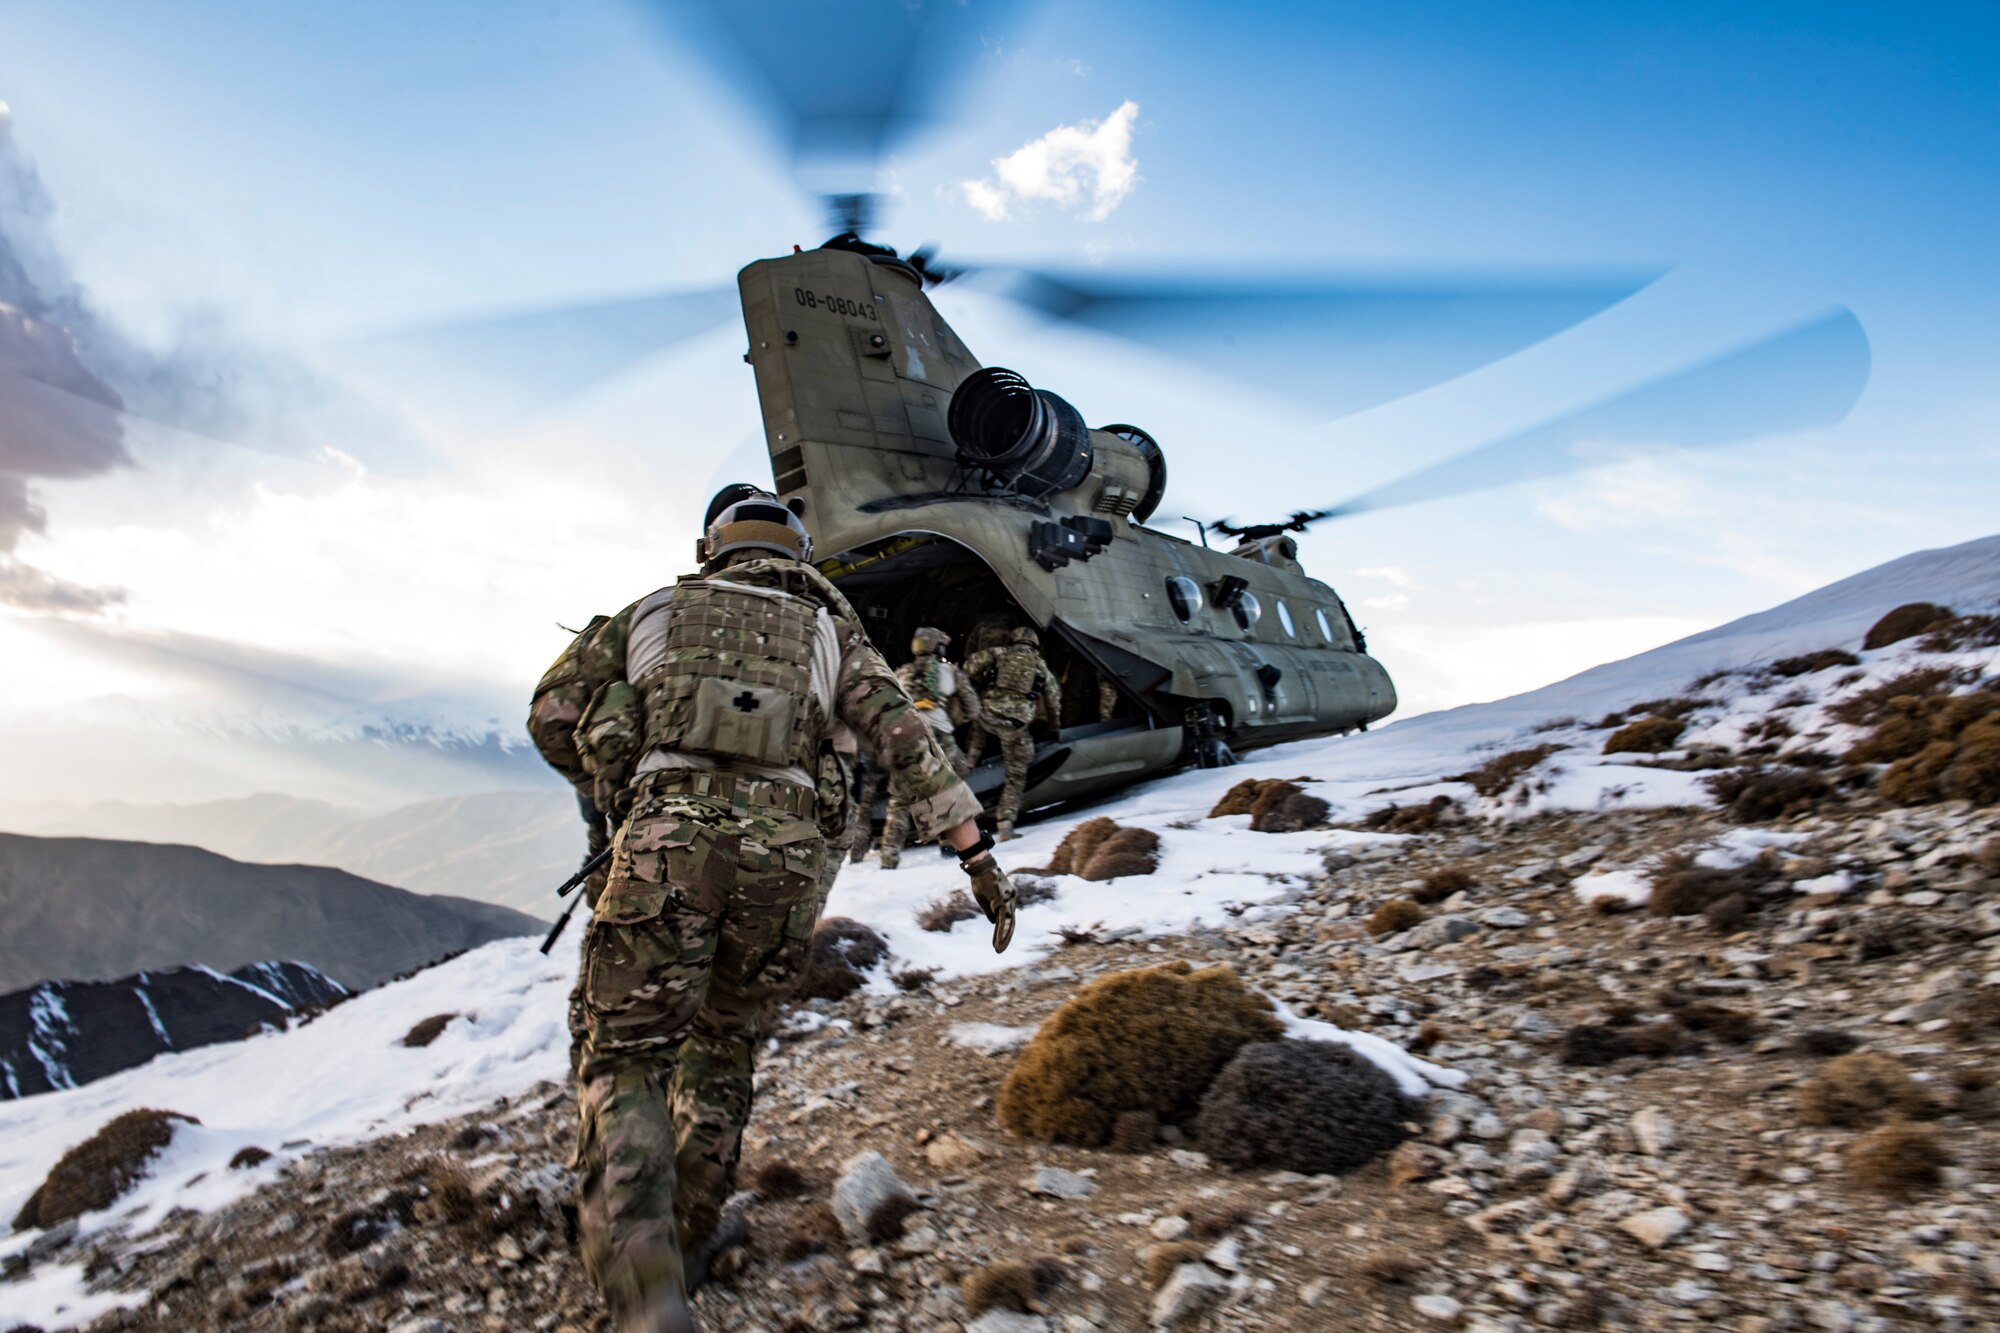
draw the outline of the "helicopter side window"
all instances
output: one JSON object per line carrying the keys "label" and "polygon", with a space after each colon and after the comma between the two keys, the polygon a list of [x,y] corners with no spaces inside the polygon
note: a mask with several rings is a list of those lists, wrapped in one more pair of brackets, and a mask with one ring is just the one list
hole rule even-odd
{"label": "helicopter side window", "polygon": [[1180,621],[1187,624],[1203,607],[1203,595],[1199,584],[1193,579],[1183,576],[1171,576],[1166,581],[1166,589],[1170,605]]}
{"label": "helicopter side window", "polygon": [[1297,634],[1292,616],[1286,603],[1281,599],[1274,599],[1274,608],[1284,632],[1288,638],[1296,638]]}
{"label": "helicopter side window", "polygon": [[1239,594],[1231,609],[1240,628],[1248,634],[1261,618],[1261,604],[1254,594],[1246,590]]}
{"label": "helicopter side window", "polygon": [[1319,631],[1326,642],[1332,644],[1336,642],[1333,626],[1327,613],[1324,608],[1315,608],[1314,613]]}

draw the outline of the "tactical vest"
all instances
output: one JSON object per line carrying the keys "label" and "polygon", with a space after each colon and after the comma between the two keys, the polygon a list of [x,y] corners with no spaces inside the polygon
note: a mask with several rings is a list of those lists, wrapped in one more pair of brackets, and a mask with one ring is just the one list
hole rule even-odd
{"label": "tactical vest", "polygon": [[1040,664],[1039,656],[1033,648],[1024,644],[1015,644],[1005,648],[995,665],[993,691],[1005,697],[1032,698],[1039,694]]}
{"label": "tactical vest", "polygon": [[632,680],[643,698],[646,747],[702,756],[717,760],[815,772],[826,722],[826,700],[816,699],[812,659],[823,613],[816,601],[748,583],[695,575],[677,581],[666,609],[665,653]]}

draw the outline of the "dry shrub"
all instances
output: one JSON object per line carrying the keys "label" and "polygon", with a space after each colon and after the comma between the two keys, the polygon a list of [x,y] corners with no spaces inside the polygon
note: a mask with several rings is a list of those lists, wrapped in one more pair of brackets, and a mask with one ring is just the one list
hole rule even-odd
{"label": "dry shrub", "polygon": [[1059,895],[1055,885],[1049,881],[1022,874],[1011,877],[1016,890],[1017,906],[1026,907],[1054,901]]}
{"label": "dry shrub", "polygon": [[1821,1057],[1830,1057],[1844,1055],[1858,1048],[1861,1040],[1849,1032],[1837,1029],[1821,1028],[1812,1028],[1798,1034],[1793,1043],[1795,1048],[1805,1054]]}
{"label": "dry shrub", "polygon": [[1421,1053],[1427,1053],[1446,1038],[1445,1028],[1433,1020],[1425,1020],[1419,1026],[1418,1031],[1411,1044],[1414,1049]]}
{"label": "dry shrub", "polygon": [[966,1276],[962,1284],[962,1293],[968,1314],[976,1318],[994,1310],[1007,1310],[1025,1314],[1032,1311],[1037,1289],[1035,1269],[1027,1263],[1016,1261],[1003,1261],[982,1266]]}
{"label": "dry shrub", "polygon": [[1938,624],[1926,633],[1918,645],[1926,652],[1956,652],[2000,646],[2000,614],[1958,616]]}
{"label": "dry shrub", "polygon": [[1360,1275],[1368,1281],[1385,1286],[1405,1284],[1424,1270],[1425,1265],[1413,1252],[1401,1250],[1377,1249],[1365,1253],[1358,1262],[1357,1269]]}
{"label": "dry shrub", "polygon": [[1006,1077],[998,1101],[999,1120],[1008,1130],[1031,1139],[1096,1147],[1107,1143],[1121,1112],[1149,1110],[1163,1123],[1178,1123],[1193,1115],[1213,1078],[1246,1043],[1276,1039],[1284,1029],[1265,998],[1250,991],[1224,966],[1196,970],[1184,962],[1109,974],[1090,983],[1043,1024]]}
{"label": "dry shrub", "polygon": [[1405,897],[1386,901],[1377,907],[1367,919],[1366,927],[1378,939],[1409,929],[1424,920],[1426,914],[1418,904]]}
{"label": "dry shrub", "polygon": [[1771,673],[1782,678],[1792,678],[1838,667],[1852,667],[1860,664],[1860,659],[1852,652],[1836,648],[1829,648],[1783,659],[1770,664]]}
{"label": "dry shrub", "polygon": [[1246,778],[1234,784],[1212,808],[1208,817],[1212,818],[1251,814],[1255,803],[1267,787],[1279,785],[1283,780]]}
{"label": "dry shrub", "polygon": [[1742,930],[1749,922],[1753,908],[1747,897],[1739,892],[1723,898],[1712,901],[1702,910],[1702,914],[1711,929],[1721,935],[1732,935]]}
{"label": "dry shrub", "polygon": [[1638,1053],[1628,1035],[1619,1027],[1606,1024],[1580,1024],[1566,1030],[1561,1041],[1560,1056],[1563,1064],[1584,1067],[1598,1067],[1612,1064]]}
{"label": "dry shrub", "polygon": [[1412,895],[1419,904],[1430,905],[1443,901],[1458,893],[1468,891],[1477,886],[1478,881],[1471,873],[1459,867],[1453,866],[1438,869],[1427,874]]}
{"label": "dry shrub", "polygon": [[2000,689],[1990,687],[1969,694],[1935,698],[1883,723],[1874,736],[1849,752],[1849,759],[1868,763],[1896,748],[1910,751],[1894,760],[1877,782],[1878,793],[1895,804],[1910,805],[1940,800],[1963,800],[1982,805],[2000,801]]}
{"label": "dry shrub", "polygon": [[891,981],[901,992],[910,993],[926,989],[935,978],[941,969],[933,967],[904,969],[891,974]]}
{"label": "dry shrub", "polygon": [[1625,1036],[1635,1054],[1648,1057],[1661,1058],[1691,1053],[1699,1050],[1699,1044],[1679,1022],[1671,1018],[1666,1020],[1641,1024],[1625,1030]]}
{"label": "dry shrub", "polygon": [[765,1200],[778,1201],[796,1198],[808,1192],[811,1184],[804,1172],[789,1162],[773,1161],[759,1169],[755,1177],[755,1189]]}
{"label": "dry shrub", "polygon": [[840,999],[852,994],[864,984],[864,973],[877,965],[887,956],[888,946],[880,935],[865,925],[850,918],[830,917],[820,921],[814,930],[808,967],[797,992],[799,999]]}
{"label": "dry shrub", "polygon": [[1473,770],[1453,776],[1447,780],[1466,782],[1473,786],[1478,795],[1489,798],[1500,796],[1521,776],[1561,749],[1556,744],[1542,744],[1533,747],[1512,751],[1492,758]]}
{"label": "dry shrub", "polygon": [[776,1250],[784,1263],[799,1263],[815,1254],[846,1248],[845,1235],[836,1215],[828,1203],[822,1202],[811,1207],[794,1227],[780,1237]]}
{"label": "dry shrub", "polygon": [[1657,753],[1672,749],[1686,730],[1686,723],[1683,719],[1662,717],[1648,717],[1626,724],[1617,730],[1606,740],[1602,752],[1607,755],[1621,753]]}
{"label": "dry shrub", "polygon": [[172,1141],[176,1122],[200,1124],[195,1118],[169,1111],[138,1109],[117,1116],[84,1141],[65,1152],[16,1215],[11,1228],[15,1231],[50,1227],[74,1217],[108,1207],[142,1178],[150,1161]]}
{"label": "dry shrub", "polygon": [[1238,1228],[1249,1224],[1254,1215],[1254,1210],[1245,1204],[1224,1200],[1192,1208],[1187,1214],[1191,1235],[1200,1240],[1216,1241]]}
{"label": "dry shrub", "polygon": [[1716,869],[1698,864],[1694,853],[1683,850],[1667,856],[1653,875],[1648,907],[1654,916],[1686,916],[1704,913],[1710,905],[1733,896],[1741,896],[1752,902],[1759,888],[1770,880],[1770,872],[1758,862],[1729,869]]}
{"label": "dry shrub", "polygon": [[1757,1030],[1756,1019],[1740,1011],[1708,1001],[1694,1000],[1670,990],[1660,997],[1661,1007],[1686,1029],[1732,1043],[1742,1043],[1754,1036]]}
{"label": "dry shrub", "polygon": [[1837,722],[1858,727],[1876,727],[1898,710],[1898,701],[1906,699],[1917,701],[1948,693],[1957,680],[1950,669],[1939,667],[1923,667],[1902,674],[1857,693],[1827,708],[1827,715]]}
{"label": "dry shrub", "polygon": [[1940,1184],[1942,1169],[1952,1161],[1935,1130],[1896,1120],[1858,1138],[1847,1150],[1847,1167],[1856,1183],[1880,1191],[1905,1195]]}
{"label": "dry shrub", "polygon": [[1203,1262],[1208,1247],[1201,1243],[1189,1241],[1176,1241],[1148,1247],[1143,1254],[1145,1277],[1148,1287],[1155,1290],[1165,1285],[1182,1264]]}
{"label": "dry shrub", "polygon": [[893,1241],[902,1236],[907,1218],[922,1209],[923,1205],[910,1195],[900,1192],[884,1197],[869,1213],[865,1220],[865,1233],[870,1244],[879,1246]]}
{"label": "dry shrub", "polygon": [[1343,1044],[1288,1039],[1245,1046],[1214,1081],[1202,1103],[1197,1125],[1200,1144],[1213,1158],[1238,1166],[1271,1166],[1313,1175],[1352,1171],[1406,1138],[1405,1124],[1417,1108],[1383,1069]]}
{"label": "dry shrub", "polygon": [[1077,866],[1087,861],[1102,843],[1120,828],[1110,817],[1100,816],[1085,821],[1074,828],[1062,839],[1047,866],[1026,873],[1045,875],[1074,873]]}
{"label": "dry shrub", "polygon": [[1772,712],[1745,726],[1744,735],[1747,740],[1774,746],[1796,734],[1796,729],[1791,722],[1778,713]]}
{"label": "dry shrub", "polygon": [[979,917],[982,913],[965,890],[954,890],[949,896],[935,899],[916,914],[916,922],[923,931],[936,933],[948,933],[957,923]]}
{"label": "dry shrub", "polygon": [[1087,880],[1100,881],[1131,875],[1150,874],[1157,867],[1159,836],[1147,829],[1122,827],[1109,817],[1099,816],[1078,825],[1062,840],[1047,866],[1023,872],[1034,875],[1074,874]]}
{"label": "dry shrub", "polygon": [[1702,699],[1691,695],[1643,701],[1605,716],[1596,724],[1598,729],[1617,728],[1634,719],[1657,718],[1676,720],[1684,719],[1703,703]]}
{"label": "dry shrub", "polygon": [[1952,618],[1954,614],[1949,608],[1929,602],[1915,602],[1896,607],[1884,615],[1867,631],[1862,644],[1863,650],[1876,650],[1919,635]]}
{"label": "dry shrub", "polygon": [[1255,831],[1274,833],[1297,832],[1324,825],[1332,809],[1325,800],[1305,792],[1297,784],[1289,782],[1273,782],[1266,785],[1253,804],[1251,811],[1251,828]]}
{"label": "dry shrub", "polygon": [[1809,769],[1786,765],[1726,769],[1703,778],[1703,784],[1736,823],[1767,822],[1810,811],[1834,796],[1833,786],[1822,775]]}
{"label": "dry shrub", "polygon": [[1438,795],[1422,805],[1406,806],[1393,804],[1372,812],[1362,820],[1362,826],[1368,830],[1410,834],[1430,831],[1449,821],[1456,814],[1456,804],[1448,796]]}
{"label": "dry shrub", "polygon": [[408,1048],[423,1048],[433,1043],[443,1032],[451,1021],[460,1016],[455,1013],[445,1013],[431,1016],[416,1023],[400,1040],[401,1045]]}
{"label": "dry shrub", "polygon": [[228,1165],[231,1170],[251,1169],[270,1159],[274,1154],[260,1147],[252,1145],[238,1150],[232,1157]]}
{"label": "dry shrub", "polygon": [[1123,1111],[1115,1118],[1108,1145],[1115,1151],[1135,1154],[1147,1151],[1157,1143],[1159,1127],[1158,1117],[1150,1110]]}
{"label": "dry shrub", "polygon": [[1100,843],[1087,860],[1080,862],[1075,873],[1085,880],[1100,882],[1124,877],[1150,874],[1157,868],[1160,840],[1156,833],[1142,828],[1118,828]]}
{"label": "dry shrub", "polygon": [[1800,1111],[1809,1124],[1858,1128],[1892,1116],[1917,1115],[1929,1107],[1921,1090],[1895,1058],[1878,1052],[1859,1051],[1828,1061],[1820,1075],[1801,1084],[1799,1091]]}

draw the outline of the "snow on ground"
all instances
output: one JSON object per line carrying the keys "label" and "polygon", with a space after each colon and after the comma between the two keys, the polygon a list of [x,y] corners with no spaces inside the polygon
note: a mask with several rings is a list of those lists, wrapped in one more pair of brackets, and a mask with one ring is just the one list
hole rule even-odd
{"label": "snow on ground", "polygon": [[[123,1111],[146,1107],[180,1112],[202,1123],[181,1126],[147,1179],[110,1211],[85,1218],[85,1231],[123,1220],[143,1232],[173,1206],[211,1210],[250,1192],[303,1150],[375,1137],[483,1108],[497,1098],[567,1074],[566,999],[576,963],[570,949],[545,959],[526,938],[495,942],[399,983],[368,992],[291,1031],[169,1055],[82,1087],[0,1103],[0,1213],[12,1217],[62,1153]],[[416,1022],[439,1013],[461,1013],[427,1048],[406,1048],[399,1042]],[[241,1148],[254,1145],[276,1154],[256,1168],[232,1171],[227,1164]],[[31,1234],[0,1242],[0,1253],[22,1248]],[[0,1286],[10,1307],[18,1291]]]}
{"label": "snow on ground", "polygon": [[[1150,936],[1292,911],[1289,899],[1320,867],[1322,850],[1341,845],[1364,855],[1394,848],[1394,835],[1325,830],[1293,834],[1252,833],[1246,817],[1204,818],[1219,796],[1243,777],[1301,778],[1346,821],[1389,803],[1415,804],[1442,794],[1488,815],[1706,803],[1698,774],[1651,766],[1646,757],[1602,755],[1602,715],[1648,699],[1686,695],[1697,677],[1735,671],[1706,685],[1683,745],[1739,741],[1749,721],[1775,710],[1792,717],[1800,745],[1848,740],[1823,715],[1823,704],[1909,668],[1913,644],[1862,655],[1862,665],[1776,682],[1751,671],[1783,656],[1857,644],[1872,621],[1902,602],[1930,599],[1967,613],[2000,606],[2000,536],[1905,558],[1746,619],[1512,698],[1407,720],[1370,734],[1271,747],[1232,769],[1190,772],[1144,784],[1086,812],[1155,831],[1163,842],[1156,874],[1101,883],[1054,876],[1055,900],[1023,909],[1011,952],[996,958],[983,919],[937,934],[916,927],[917,911],[966,884],[953,862],[912,849],[897,872],[866,862],[842,873],[828,912],[861,919],[889,939],[897,967],[936,967],[944,979],[1037,963],[1060,944],[1059,926]],[[122,1111],[149,1105],[193,1115],[147,1181],[90,1229],[124,1218],[143,1230],[172,1205],[211,1209],[250,1190],[299,1152],[463,1114],[566,1073],[565,999],[575,971],[572,947],[544,959],[527,939],[498,942],[354,1000],[291,1032],[167,1056],[88,1086],[0,1104],[0,1206],[11,1215],[63,1151]],[[1409,1092],[1458,1082],[1457,1076],[1371,1036],[1291,1018],[1295,1034],[1346,1043],[1386,1067]],[[1513,801],[1482,801],[1453,777],[1495,755],[1537,744],[1558,746]],[[1044,865],[1081,814],[1031,824],[1000,853],[1013,869]],[[462,1013],[429,1048],[404,1049],[399,1040],[420,1018]],[[1578,890],[1634,898],[1644,883],[1628,871],[1585,877]],[[76,1300],[62,1269],[53,1269],[36,1284],[37,1300]],[[257,1169],[229,1171],[234,1152],[253,1143],[277,1154]],[[1747,833],[1713,850],[1732,863],[1759,850]],[[1964,655],[1966,668],[1991,669],[1991,652]],[[31,1294],[18,1286],[3,1289],[10,1304]],[[0,1244],[3,1253],[33,1240],[26,1234]]]}

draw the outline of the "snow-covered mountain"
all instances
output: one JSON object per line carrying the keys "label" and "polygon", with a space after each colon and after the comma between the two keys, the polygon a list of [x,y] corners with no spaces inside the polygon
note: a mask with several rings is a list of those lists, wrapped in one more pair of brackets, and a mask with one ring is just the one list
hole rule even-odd
{"label": "snow-covered mountain", "polygon": [[23,1097],[76,1086],[143,1064],[161,1054],[231,1041],[348,997],[350,991],[305,963],[282,961],[248,965],[226,974],[201,966],[140,973],[108,982],[50,982],[0,997],[0,1098]]}
{"label": "snow-covered mountain", "polygon": [[[1513,698],[1408,720],[1369,734],[1273,747],[1234,769],[1189,772],[1144,784],[1090,811],[1160,835],[1160,866],[1142,881],[1091,882],[1052,876],[1053,898],[1023,909],[1012,952],[996,958],[979,920],[939,934],[918,928],[916,912],[964,884],[949,862],[913,855],[895,872],[870,863],[848,868],[835,888],[829,912],[864,920],[888,940],[894,968],[937,968],[941,978],[1033,965],[1059,946],[1062,927],[1093,926],[1100,933],[1172,934],[1255,922],[1293,912],[1302,883],[1321,872],[1325,849],[1347,846],[1364,855],[1397,841],[1395,834],[1324,828],[1285,834],[1251,832],[1246,816],[1206,817],[1224,790],[1245,777],[1296,778],[1331,804],[1335,822],[1353,821],[1379,807],[1445,798],[1488,815],[1710,802],[1696,775],[1663,755],[1603,754],[1607,714],[1653,698],[1690,697],[1685,746],[1741,734],[1744,718],[1776,709],[1796,716],[1794,744],[1841,740],[1824,715],[1825,702],[1907,669],[1926,652],[1913,640],[1865,653],[1859,642],[1872,621],[1899,604],[1923,599],[1973,613],[2000,608],[2000,536],[1901,559],[1760,614]],[[174,1207],[211,1208],[268,1180],[295,1154],[463,1114],[567,1073],[564,1000],[575,971],[573,945],[542,958],[530,940],[504,940],[348,1003],[293,1031],[161,1059],[91,1085],[0,1107],[0,1209],[16,1206],[66,1147],[120,1111],[150,1105],[195,1116],[119,1214],[139,1231]],[[1376,1038],[1316,1023],[1299,1025],[1321,1039],[1349,1041],[1415,1091],[1456,1077]],[[1458,776],[1497,754],[1547,744],[1523,795],[1484,797]],[[1033,824],[1001,854],[1013,868],[1045,864],[1077,816]],[[1856,664],[1803,673],[1776,686],[1761,668],[1776,658],[1828,649],[1853,652]],[[418,1018],[456,1014],[433,1045],[408,1050],[398,1040]],[[251,1171],[222,1169],[241,1147],[285,1148]],[[1992,672],[1992,648],[1947,655],[1968,673]]]}
{"label": "snow-covered mountain", "polygon": [[246,865],[191,847],[90,839],[57,839],[0,833],[0,915],[8,924],[0,949],[0,987],[16,989],[48,980],[98,980],[195,963],[225,971],[274,958],[299,958],[353,990],[371,986],[450,953],[512,935],[537,934],[541,921],[486,903],[412,893],[323,867]]}

